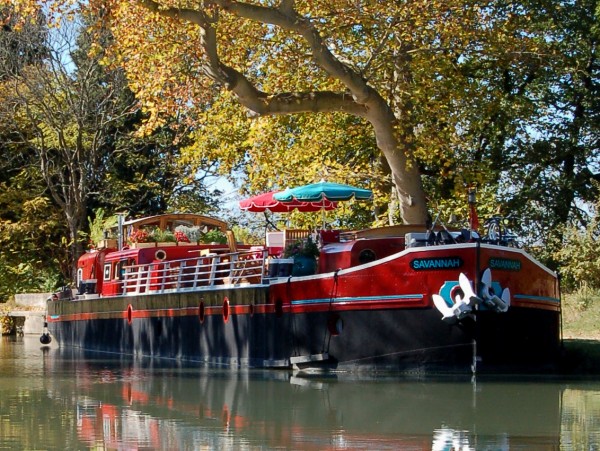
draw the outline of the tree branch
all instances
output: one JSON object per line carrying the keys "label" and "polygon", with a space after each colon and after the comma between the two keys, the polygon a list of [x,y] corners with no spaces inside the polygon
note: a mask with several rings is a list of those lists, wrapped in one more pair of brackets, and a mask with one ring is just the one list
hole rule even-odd
{"label": "tree branch", "polygon": [[174,19],[182,19],[198,25],[201,29],[201,43],[207,58],[206,75],[235,93],[241,104],[252,111],[254,116],[286,114],[304,112],[321,112],[342,111],[359,116],[366,117],[368,111],[367,104],[370,100],[384,102],[377,92],[367,85],[366,81],[349,67],[343,64],[327,49],[318,32],[309,21],[298,16],[294,8],[294,0],[283,0],[279,8],[257,6],[229,0],[214,0],[214,4],[237,15],[260,23],[276,25],[299,34],[306,40],[312,50],[315,61],[329,74],[347,86],[351,94],[322,91],[299,93],[283,93],[272,95],[259,90],[246,76],[232,67],[223,64],[218,54],[218,45],[215,28],[204,11],[163,7],[153,0],[138,0],[140,4],[155,13]]}

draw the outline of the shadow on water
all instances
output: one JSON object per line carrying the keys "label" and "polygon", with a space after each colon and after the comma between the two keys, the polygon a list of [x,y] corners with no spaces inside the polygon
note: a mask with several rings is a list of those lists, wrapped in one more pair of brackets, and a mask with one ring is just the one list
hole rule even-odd
{"label": "shadow on water", "polygon": [[19,443],[15,449],[147,448],[154,449],[243,448],[258,449],[501,449],[532,448],[543,449],[594,449],[600,446],[600,437],[592,432],[600,430],[600,383],[587,380],[537,376],[521,377],[436,377],[417,374],[399,377],[387,374],[354,375],[346,374],[319,375],[276,371],[237,371],[165,360],[137,359],[51,347],[43,351],[37,342],[23,341],[0,345],[0,417],[10,417],[11,430],[0,424],[0,449]]}

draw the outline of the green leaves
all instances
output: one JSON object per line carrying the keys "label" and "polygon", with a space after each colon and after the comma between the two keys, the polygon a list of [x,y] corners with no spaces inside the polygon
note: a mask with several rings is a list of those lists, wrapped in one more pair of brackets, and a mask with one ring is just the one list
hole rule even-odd
{"label": "green leaves", "polygon": [[22,171],[9,180],[0,182],[0,301],[5,301],[14,293],[28,291],[50,291],[63,281],[60,272],[68,260],[66,256],[67,247],[61,244],[60,239],[66,232],[62,225],[60,213],[46,196],[39,196],[41,181],[37,172]]}
{"label": "green leaves", "polygon": [[597,202],[595,215],[585,228],[574,225],[564,227],[564,239],[555,250],[553,257],[561,264],[561,273],[566,287],[572,290],[578,288],[583,285],[586,285],[593,289],[600,289],[600,214],[600,202]]}

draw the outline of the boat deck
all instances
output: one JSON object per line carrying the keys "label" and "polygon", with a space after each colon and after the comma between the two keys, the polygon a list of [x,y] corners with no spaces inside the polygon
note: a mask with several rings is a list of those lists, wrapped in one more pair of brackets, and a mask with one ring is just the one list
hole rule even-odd
{"label": "boat deck", "polygon": [[202,290],[200,289],[209,289],[218,285],[241,285],[264,284],[267,271],[267,252],[263,250],[249,250],[237,252],[217,254],[205,253],[193,258],[174,260],[155,261],[151,263],[126,266],[122,268],[122,295],[137,295],[147,293],[159,293]]}

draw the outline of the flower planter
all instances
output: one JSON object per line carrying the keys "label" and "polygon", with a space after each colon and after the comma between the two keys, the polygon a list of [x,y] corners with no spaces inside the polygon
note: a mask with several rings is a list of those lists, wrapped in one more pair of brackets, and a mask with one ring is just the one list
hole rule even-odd
{"label": "flower planter", "polygon": [[115,239],[105,239],[100,241],[96,244],[98,249],[108,248],[112,248],[116,249],[117,247],[117,240]]}
{"label": "flower planter", "polygon": [[156,247],[157,243],[155,242],[145,242],[141,243],[131,243],[129,246],[129,247],[134,249],[139,248],[145,248]]}

